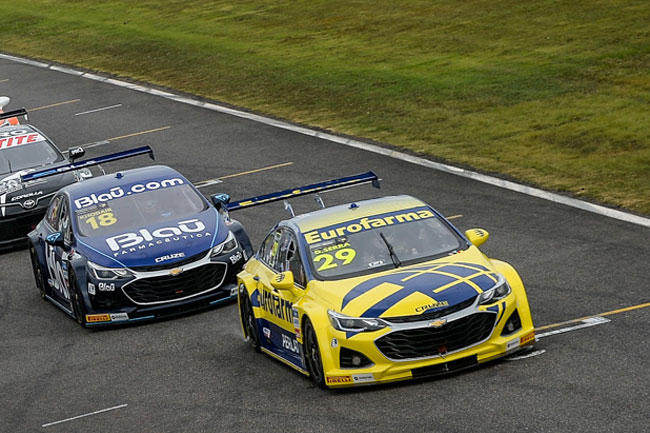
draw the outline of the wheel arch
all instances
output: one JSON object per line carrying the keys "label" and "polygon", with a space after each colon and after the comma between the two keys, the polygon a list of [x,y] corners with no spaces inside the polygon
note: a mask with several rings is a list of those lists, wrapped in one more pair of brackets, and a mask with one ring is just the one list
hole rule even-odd
{"label": "wheel arch", "polygon": [[519,312],[523,327],[533,327],[533,322],[527,295],[523,282],[518,272],[509,263],[499,260],[491,259],[495,269],[505,277],[512,290],[515,295],[517,302],[517,308]]}

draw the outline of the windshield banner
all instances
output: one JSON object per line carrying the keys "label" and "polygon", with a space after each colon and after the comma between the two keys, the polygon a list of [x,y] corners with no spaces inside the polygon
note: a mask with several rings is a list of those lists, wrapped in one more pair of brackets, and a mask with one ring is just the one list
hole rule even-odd
{"label": "windshield banner", "polygon": [[435,213],[428,207],[427,206],[397,211],[353,220],[304,233],[304,238],[308,244],[312,244],[333,239],[337,237],[343,237],[351,234],[382,227],[406,223],[436,217]]}

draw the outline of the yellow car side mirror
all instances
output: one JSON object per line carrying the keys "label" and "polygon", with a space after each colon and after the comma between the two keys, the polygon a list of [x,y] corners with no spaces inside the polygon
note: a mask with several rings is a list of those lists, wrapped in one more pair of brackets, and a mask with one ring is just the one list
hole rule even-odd
{"label": "yellow car side mirror", "polygon": [[290,290],[294,288],[294,277],[292,271],[285,271],[275,276],[271,281],[271,286],[278,290]]}
{"label": "yellow car side mirror", "polygon": [[467,237],[473,245],[477,247],[483,244],[489,238],[489,234],[486,230],[478,228],[473,228],[465,231],[466,238]]}

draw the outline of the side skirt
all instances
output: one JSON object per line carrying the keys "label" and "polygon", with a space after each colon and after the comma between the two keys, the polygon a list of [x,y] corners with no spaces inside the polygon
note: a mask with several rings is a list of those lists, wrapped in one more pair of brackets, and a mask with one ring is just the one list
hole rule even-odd
{"label": "side skirt", "polygon": [[269,350],[264,347],[261,347],[261,350],[265,353],[280,361],[298,371],[303,374],[309,377],[309,373],[305,370],[297,366],[291,362],[283,358]]}

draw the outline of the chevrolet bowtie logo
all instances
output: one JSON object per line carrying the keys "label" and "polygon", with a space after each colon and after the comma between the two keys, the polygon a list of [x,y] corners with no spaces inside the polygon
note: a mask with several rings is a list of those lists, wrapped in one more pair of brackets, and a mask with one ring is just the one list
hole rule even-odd
{"label": "chevrolet bowtie logo", "polygon": [[446,324],[447,323],[447,319],[437,319],[436,321],[430,322],[428,326],[431,327],[435,328],[439,328]]}
{"label": "chevrolet bowtie logo", "polygon": [[183,269],[181,268],[176,268],[169,271],[169,275],[174,276],[176,276],[182,273],[183,271]]}

